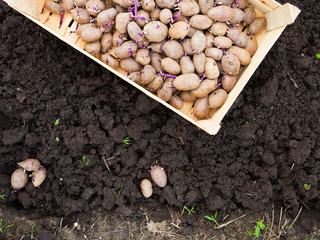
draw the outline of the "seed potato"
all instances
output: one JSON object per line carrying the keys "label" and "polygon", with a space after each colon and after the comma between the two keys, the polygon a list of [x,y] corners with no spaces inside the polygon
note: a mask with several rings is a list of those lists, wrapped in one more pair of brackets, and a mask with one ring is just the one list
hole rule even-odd
{"label": "seed potato", "polygon": [[169,57],[176,60],[180,59],[183,54],[183,48],[181,44],[178,41],[174,40],[168,40],[170,41],[166,41],[162,46],[162,49],[165,54]]}
{"label": "seed potato", "polygon": [[179,21],[175,23],[169,28],[169,32],[168,33],[171,38],[177,39],[181,39],[187,36],[187,35],[189,31],[189,24],[187,22],[183,21]]}
{"label": "seed potato", "polygon": [[153,193],[152,186],[151,182],[147,179],[143,179],[141,182],[140,186],[142,194],[143,194],[143,196],[147,198],[151,197],[152,193]]}
{"label": "seed potato", "polygon": [[93,42],[99,40],[102,35],[101,31],[97,28],[93,27],[88,27],[84,29],[81,32],[81,37],[83,41],[88,42]]}
{"label": "seed potato", "polygon": [[135,60],[142,65],[146,65],[150,63],[151,59],[149,50],[147,49],[139,49],[136,53],[136,58]]}
{"label": "seed potato", "polygon": [[203,51],[205,48],[207,43],[205,35],[202,32],[198,31],[192,36],[191,41],[191,45],[192,49],[196,51],[198,53],[203,52]]}
{"label": "seed potato", "polygon": [[222,67],[225,73],[232,75],[238,75],[240,70],[240,61],[238,57],[231,53],[227,53],[227,54],[223,56],[221,61],[222,63]]}
{"label": "seed potato", "polygon": [[212,24],[211,29],[210,29],[213,35],[217,36],[221,36],[225,35],[228,29],[228,26],[224,23],[218,22],[216,22]]}
{"label": "seed potato", "polygon": [[141,3],[142,8],[146,11],[153,11],[155,8],[155,2],[152,0],[142,0]]}
{"label": "seed potato", "polygon": [[224,22],[228,21],[232,19],[234,15],[234,12],[232,8],[231,7],[222,5],[223,6],[220,6],[214,7],[208,10],[207,15],[212,19],[216,21],[223,22]]}
{"label": "seed potato", "polygon": [[60,5],[60,4],[53,0],[45,0],[44,5],[50,12],[57,13],[61,13],[63,9],[62,8]]}
{"label": "seed potato", "polygon": [[218,48],[220,48],[227,49],[231,47],[233,43],[231,39],[228,38],[223,36],[218,36],[220,37],[215,37],[213,40],[213,44]]}
{"label": "seed potato", "polygon": [[222,59],[223,53],[223,51],[222,50],[218,48],[210,47],[211,48],[206,48],[205,51],[205,55],[208,57],[212,58],[217,61]]}
{"label": "seed potato", "polygon": [[104,10],[100,12],[97,16],[97,23],[99,27],[102,27],[106,25],[112,21],[114,20],[118,13],[118,11],[114,8],[110,8],[105,10]]}
{"label": "seed potato", "polygon": [[167,176],[164,170],[161,166],[157,165],[153,167],[152,167],[150,171],[151,177],[154,182],[154,183],[160,187],[165,187],[167,183]]}
{"label": "seed potato", "polygon": [[210,109],[209,110],[208,99],[208,94],[207,96],[200,98],[197,99],[194,104],[194,115],[199,119],[204,119],[209,117]]}
{"label": "seed potato", "polygon": [[197,2],[193,0],[183,0],[185,1],[180,1],[178,4],[178,8],[182,9],[181,10],[181,15],[184,16],[192,16],[198,14],[200,12],[200,8]]}
{"label": "seed potato", "polygon": [[35,171],[39,169],[40,167],[40,161],[38,159],[30,158],[28,159],[26,159],[18,163],[18,164],[23,170],[30,171]]}
{"label": "seed potato", "polygon": [[210,58],[206,58],[205,67],[205,74],[207,78],[212,79],[216,79],[218,78],[220,74],[218,66],[214,59]]}
{"label": "seed potato", "polygon": [[[173,92],[172,83],[170,79],[167,79],[163,85],[159,88],[157,92],[157,96],[164,101],[167,102],[169,101],[171,97]],[[156,184],[158,185],[157,182]]]}
{"label": "seed potato", "polygon": [[173,9],[176,3],[176,0],[155,0],[156,4],[159,8],[166,9]]}
{"label": "seed potato", "polygon": [[250,53],[246,50],[246,49],[235,46],[230,47],[227,51],[233,54],[239,58],[241,66],[242,65],[248,65],[250,63],[251,59]]}
{"label": "seed potato", "polygon": [[202,54],[195,54],[193,57],[193,62],[196,70],[199,74],[204,73],[205,69],[206,56],[205,53],[200,53]]}
{"label": "seed potato", "polygon": [[209,95],[209,100],[208,98],[209,106],[210,108],[214,108],[214,109],[222,106],[226,101],[228,96],[227,92],[223,89],[217,89]]}
{"label": "seed potato", "polygon": [[206,79],[202,81],[198,88],[190,91],[191,96],[198,97],[196,98],[200,98],[204,97],[210,93],[214,90],[216,89],[217,85],[217,79],[211,80],[213,79]]}
{"label": "seed potato", "polygon": [[243,21],[245,14],[241,9],[237,8],[233,8],[234,14],[233,18],[230,21],[231,24],[239,25],[241,21],[242,22]]}
{"label": "seed potato", "polygon": [[141,70],[142,68],[142,67],[138,62],[137,63],[133,57],[128,57],[130,58],[127,58],[120,60],[120,67],[124,70],[128,72],[137,72]]}
{"label": "seed potato", "polygon": [[101,47],[101,53],[106,53],[112,46],[112,37],[113,37],[111,33],[105,33],[107,34],[103,34],[100,39]]}
{"label": "seed potato", "polygon": [[101,54],[100,59],[101,57],[101,61],[105,63],[109,66],[115,69],[116,67],[117,69],[120,65],[119,61],[111,55],[108,53],[103,53],[105,54]]}
{"label": "seed potato", "polygon": [[96,56],[100,53],[101,45],[99,40],[97,40],[93,42],[87,42],[84,47],[84,50],[90,54],[94,56]]}
{"label": "seed potato", "polygon": [[190,91],[181,91],[179,95],[179,97],[183,100],[181,101],[188,102],[194,102],[197,98],[191,95]]}
{"label": "seed potato", "polygon": [[115,48],[113,53],[115,57],[122,59],[130,57],[134,54],[136,53],[137,49],[137,45],[132,42],[134,41],[130,40],[123,43],[123,44],[118,47]]}
{"label": "seed potato", "polygon": [[127,30],[128,34],[132,40],[140,42],[144,40],[144,36],[141,29],[137,23],[135,22],[130,22],[127,26]]}
{"label": "seed potato", "polygon": [[81,8],[74,8],[74,9],[70,11],[71,15],[71,17],[72,17],[74,21],[78,22],[80,24],[85,24],[90,22],[90,15],[85,9]]}
{"label": "seed potato", "polygon": [[173,18],[172,12],[168,9],[162,9],[159,16],[159,20],[163,23],[165,24],[169,24]]}
{"label": "seed potato", "polygon": [[165,58],[161,61],[161,65],[165,71],[171,74],[176,75],[180,73],[181,71],[180,65],[174,60],[171,58],[167,57]]}
{"label": "seed potato", "polygon": [[193,56],[195,53],[196,52],[192,49],[191,44],[191,40],[192,39],[188,38],[186,39],[182,42],[182,46],[184,51],[187,55]]}
{"label": "seed potato", "polygon": [[202,30],[210,28],[213,22],[213,20],[207,16],[205,15],[195,15],[190,18],[190,23],[191,27],[198,29],[202,29]]}
{"label": "seed potato", "polygon": [[186,74],[182,74],[176,78],[174,79],[173,84],[176,89],[186,91],[195,89],[199,87],[200,83],[201,83],[199,78],[196,74],[192,73],[188,73]]}
{"label": "seed potato", "polygon": [[248,40],[248,36],[243,32],[240,29],[236,28],[231,28],[228,30],[227,37],[231,39],[236,46],[244,48],[246,47]]}
{"label": "seed potato", "polygon": [[70,12],[74,7],[75,9],[74,1],[72,0],[61,0],[60,3],[60,5],[65,12]]}
{"label": "seed potato", "polygon": [[183,74],[190,73],[194,73],[195,69],[194,65],[190,57],[188,56],[182,56],[180,59],[180,63],[181,73]]}
{"label": "seed potato", "polygon": [[215,37],[213,34],[208,31],[205,33],[206,39],[206,48],[210,48],[213,47],[213,40]]}
{"label": "seed potato", "polygon": [[147,89],[151,90],[152,91],[156,91],[162,86],[163,82],[163,77],[161,76],[155,76],[155,77],[152,82],[147,85]]}
{"label": "seed potato", "polygon": [[11,185],[13,188],[14,189],[18,190],[26,186],[28,180],[28,176],[24,169],[23,168],[19,168],[12,173],[11,178]]}
{"label": "seed potato", "polygon": [[247,46],[245,48],[250,54],[250,56],[253,56],[255,53],[258,47],[258,44],[256,38],[254,36],[250,36],[248,39]]}
{"label": "seed potato", "polygon": [[183,107],[183,103],[181,99],[178,95],[174,94],[173,94],[170,99],[169,101],[170,105],[171,105],[177,109],[181,109]]}
{"label": "seed potato", "polygon": [[105,6],[104,2],[103,2],[99,0],[89,0],[86,4],[86,9],[89,14],[93,16],[97,16],[101,11],[105,10]]}
{"label": "seed potato", "polygon": [[120,13],[116,16],[115,21],[115,27],[118,32],[122,34],[127,32],[127,25],[129,24],[130,20],[130,13],[126,12],[122,13]]}
{"label": "seed potato", "polygon": [[151,54],[151,58],[150,65],[152,65],[155,69],[157,73],[158,73],[162,72],[161,63],[162,59],[163,59],[161,55],[157,53],[153,53]]}
{"label": "seed potato", "polygon": [[263,29],[266,28],[267,24],[267,21],[265,17],[261,17],[254,19],[252,23],[249,25],[248,29],[248,33],[252,35],[253,35],[259,32]]}
{"label": "seed potato", "polygon": [[243,21],[246,26],[251,24],[255,18],[256,16],[256,12],[252,7],[248,7],[244,9],[244,21]]}
{"label": "seed potato", "polygon": [[150,65],[146,65],[141,72],[141,83],[144,84],[148,84],[152,82],[155,76],[156,72],[156,70]]}
{"label": "seed potato", "polygon": [[224,90],[229,93],[234,87],[237,81],[237,77],[232,75],[224,74],[221,80],[221,85]]}
{"label": "seed potato", "polygon": [[32,176],[32,182],[35,187],[39,187],[44,181],[46,177],[46,170],[42,165],[37,171],[33,171]]}
{"label": "seed potato", "polygon": [[146,38],[151,42],[160,42],[164,40],[167,36],[168,32],[168,29],[166,25],[159,21],[154,21],[149,23],[144,26],[144,30]]}
{"label": "seed potato", "polygon": [[200,10],[202,14],[206,14],[209,9],[211,9],[214,4],[214,0],[200,0],[198,1],[200,9]]}

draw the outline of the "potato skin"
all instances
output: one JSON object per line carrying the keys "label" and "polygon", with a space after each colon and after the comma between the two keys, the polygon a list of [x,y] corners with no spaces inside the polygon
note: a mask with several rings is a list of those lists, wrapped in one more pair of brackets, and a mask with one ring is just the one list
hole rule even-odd
{"label": "potato skin", "polygon": [[18,163],[18,165],[22,168],[27,171],[35,171],[39,169],[41,164],[40,165],[40,161],[38,159],[30,158],[28,159],[26,159]]}
{"label": "potato skin", "polygon": [[217,79],[212,80],[210,79],[206,79],[204,80],[203,80],[198,88],[190,91],[191,96],[197,97],[199,98],[204,97],[210,93],[214,90],[216,89],[217,85]]}
{"label": "potato skin", "polygon": [[140,186],[141,190],[142,193],[144,197],[148,198],[151,197],[151,196],[153,192],[152,187],[152,183],[147,179],[143,179],[141,182]]}
{"label": "potato skin", "polygon": [[97,23],[99,27],[102,27],[106,25],[112,21],[114,20],[118,13],[118,11],[114,8],[110,8],[105,10],[104,10],[100,12],[97,16]]}
{"label": "potato skin", "polygon": [[62,8],[59,3],[57,3],[53,0],[46,0],[44,3],[45,7],[51,12],[56,13],[61,13],[63,9]]}
{"label": "potato skin", "polygon": [[129,57],[129,58],[122,59],[120,62],[120,67],[124,70],[130,72],[137,72],[141,70],[142,68],[142,67],[138,62],[137,63],[133,57]]}
{"label": "potato skin", "polygon": [[161,65],[164,69],[167,72],[171,74],[176,75],[180,73],[181,71],[180,65],[174,60],[168,57],[166,58],[165,58],[161,61]]}
{"label": "potato skin", "polygon": [[200,29],[206,29],[210,28],[213,22],[213,20],[207,16],[205,15],[195,15],[190,18],[190,24],[193,28]]}
{"label": "potato skin", "polygon": [[116,67],[117,69],[120,65],[119,61],[111,55],[108,53],[103,53],[105,54],[101,54],[100,59],[101,57],[102,62],[106,63],[109,66],[115,69]]}
{"label": "potato skin", "polygon": [[139,49],[136,53],[136,58],[135,60],[142,65],[146,65],[150,63],[151,59],[149,50],[147,49]]}
{"label": "potato skin", "polygon": [[171,105],[177,109],[181,109],[183,107],[183,103],[181,99],[178,95],[174,94],[175,95],[172,95],[169,101],[170,105]]}
{"label": "potato skin", "polygon": [[81,33],[81,37],[83,41],[88,42],[93,42],[99,40],[102,34],[100,30],[97,28],[91,27],[89,28],[90,27],[83,29]]}
{"label": "potato skin", "polygon": [[[132,53],[136,53],[137,49],[137,45],[132,42],[134,41],[130,40],[128,41],[127,41],[118,47],[117,46],[114,50],[114,53],[115,57],[122,59],[127,58],[132,56]],[[131,53],[130,51],[131,49]]]}
{"label": "potato skin", "polygon": [[256,14],[256,12],[252,7],[248,7],[244,9],[244,21],[243,21],[245,26],[250,25],[255,18]]}
{"label": "potato skin", "polygon": [[170,22],[173,18],[172,12],[168,9],[165,9],[161,10],[159,17],[159,20],[165,24],[169,24]]}
{"label": "potato skin", "polygon": [[155,2],[152,0],[142,0],[141,3],[142,8],[146,11],[153,11],[155,8]]}
{"label": "potato skin", "polygon": [[99,54],[101,47],[100,41],[98,39],[97,41],[91,42],[87,42],[84,47],[84,50],[90,54],[94,56],[97,56]]}
{"label": "potato skin", "polygon": [[39,170],[33,172],[32,175],[32,182],[35,187],[39,187],[42,184],[46,177],[46,170],[42,165]]}
{"label": "potato skin", "polygon": [[218,66],[214,59],[210,58],[206,58],[205,67],[205,74],[207,78],[212,79],[216,79],[218,78],[220,74]]}
{"label": "potato skin", "polygon": [[101,11],[105,10],[105,5],[102,1],[98,0],[89,0],[86,4],[86,9],[89,14],[93,16],[97,16]]}
{"label": "potato skin", "polygon": [[148,84],[152,82],[155,76],[156,72],[156,70],[150,65],[146,65],[141,72],[141,83],[144,84]]}
{"label": "potato skin", "polygon": [[217,90],[211,93],[208,100],[210,109],[211,108],[216,108],[220,107],[224,104],[227,99],[228,96],[227,92],[223,89],[217,89]]}
{"label": "potato skin", "polygon": [[207,43],[205,35],[200,31],[196,31],[198,32],[195,32],[191,39],[191,45],[192,49],[196,51],[198,53],[202,52],[205,48]]}
{"label": "potato skin", "polygon": [[118,32],[122,34],[127,32],[127,25],[129,24],[130,20],[130,13],[126,12],[125,13],[121,13],[117,14],[116,18],[115,19],[115,27]]}
{"label": "potato skin", "polygon": [[75,21],[81,24],[85,24],[90,22],[90,15],[85,9],[81,8],[74,8],[74,9],[70,11],[71,15],[71,16],[73,19]]}
{"label": "potato skin", "polygon": [[175,23],[169,28],[169,29],[168,33],[171,38],[177,39],[181,39],[187,36],[187,35],[189,31],[189,24],[187,22],[183,21],[179,21]]}
{"label": "potato skin", "polygon": [[150,171],[151,177],[155,184],[162,188],[166,186],[167,182],[167,177],[166,173],[162,167],[158,165],[152,167]]}
{"label": "potato skin", "polygon": [[222,67],[224,71],[228,74],[233,75],[238,75],[240,70],[240,59],[239,61],[238,57],[231,53],[228,53],[222,57]]}
{"label": "potato skin", "polygon": [[187,102],[194,102],[197,98],[191,95],[190,91],[181,91],[179,95],[182,100],[182,101]]}
{"label": "potato skin", "polygon": [[163,82],[163,77],[161,76],[155,76],[155,77],[152,82],[147,85],[147,89],[151,91],[156,91],[162,86]]}
{"label": "potato skin", "polygon": [[231,39],[236,46],[244,48],[246,47],[248,39],[248,36],[243,32],[240,29],[236,28],[231,28],[228,30],[227,37]]}
{"label": "potato skin", "polygon": [[164,101],[167,102],[169,101],[171,97],[173,92],[172,81],[171,79],[167,79],[163,85],[159,88],[157,92],[157,96]]}
{"label": "potato skin", "polygon": [[182,56],[180,59],[180,63],[181,73],[183,74],[190,73],[194,73],[195,69],[194,65],[190,57],[188,56]]}
{"label": "potato skin", "polygon": [[215,37],[213,40],[213,44],[218,48],[220,48],[227,49],[231,47],[233,43],[232,44],[232,40],[228,38],[223,36],[218,36],[220,37]]}
{"label": "potato skin", "polygon": [[211,29],[212,34],[217,35],[215,36],[220,36],[221,34],[221,36],[225,35],[228,29],[228,28],[227,24],[220,22],[216,22],[214,23],[213,23],[210,29]]}
{"label": "potato skin", "polygon": [[200,83],[201,83],[199,78],[196,74],[192,73],[186,73],[188,74],[183,74],[174,79],[173,84],[174,85],[176,89],[186,91],[195,89],[199,87]]}
{"label": "potato skin", "polygon": [[229,93],[234,87],[237,81],[237,77],[232,75],[224,74],[221,80],[221,85],[224,90]]}
{"label": "potato skin", "polygon": [[261,17],[254,19],[252,23],[249,25],[248,29],[248,33],[252,35],[253,35],[259,32],[263,29],[266,28],[267,24],[267,21],[265,17]]}
{"label": "potato skin", "polygon": [[28,180],[28,176],[24,169],[23,168],[19,168],[12,173],[11,178],[11,186],[15,189],[17,190],[22,188],[26,185]]}
{"label": "potato skin", "polygon": [[212,19],[216,21],[223,22],[224,22],[228,21],[232,19],[234,15],[234,12],[232,8],[227,6],[221,5],[223,6],[220,6],[214,7],[208,10],[207,15]]}
{"label": "potato skin", "polygon": [[221,60],[223,55],[223,51],[222,50],[218,48],[210,47],[211,48],[206,48],[205,51],[205,55],[208,57],[212,58],[217,61]]}
{"label": "potato skin", "polygon": [[248,40],[247,45],[245,48],[250,54],[250,56],[253,56],[257,50],[258,46],[258,44],[256,38],[254,36],[250,36]]}
{"label": "potato skin", "polygon": [[210,109],[209,110],[208,100],[208,96],[204,96],[206,97],[199,98],[195,101],[194,108],[194,115],[199,119],[204,119],[209,117]]}
{"label": "potato skin", "polygon": [[250,54],[246,49],[235,46],[233,46],[226,51],[229,52],[235,55],[239,58],[241,66],[242,65],[248,65],[250,63],[251,59],[251,58]]}
{"label": "potato skin", "polygon": [[199,74],[203,73],[205,71],[205,67],[206,55],[203,53],[199,54],[195,54],[193,58],[193,62],[196,70]]}
{"label": "potato skin", "polygon": [[159,21],[154,21],[149,23],[144,26],[144,32],[146,32],[145,37],[151,42],[160,42],[164,40],[167,36],[168,32],[168,28],[166,25]]}
{"label": "potato skin", "polygon": [[169,57],[176,60],[180,59],[183,54],[183,48],[181,44],[178,41],[174,40],[168,40],[170,41],[166,41],[162,46],[162,49],[165,54]]}

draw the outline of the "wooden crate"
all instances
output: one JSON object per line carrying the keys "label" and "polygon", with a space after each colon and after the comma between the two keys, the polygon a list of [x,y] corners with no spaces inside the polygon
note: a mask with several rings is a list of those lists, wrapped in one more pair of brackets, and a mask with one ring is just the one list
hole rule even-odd
{"label": "wooden crate", "polygon": [[286,26],[294,22],[300,11],[299,9],[289,3],[282,5],[273,0],[249,0],[249,3],[257,10],[257,14],[265,16],[268,24],[265,30],[256,35],[259,46],[256,53],[252,58],[250,64],[242,69],[236,85],[228,95],[228,99],[224,105],[211,113],[211,118],[203,120],[198,120],[193,113],[193,102],[184,102],[182,109],[178,110],[173,107],[142,87],[127,78],[127,73],[120,68],[114,69],[105,64],[97,58],[94,57],[83,50],[84,42],[75,34],[71,32],[76,29],[77,23],[72,21],[71,15],[68,13],[65,14],[62,25],[60,27],[60,15],[51,13],[46,9],[42,12],[44,4],[44,0],[4,0],[10,6],[60,39],[73,47],[132,85],[137,88],[150,97],[161,103],[195,125],[212,135],[216,134],[219,131],[221,122],[224,117],[248,81],[273,45],[283,32]]}

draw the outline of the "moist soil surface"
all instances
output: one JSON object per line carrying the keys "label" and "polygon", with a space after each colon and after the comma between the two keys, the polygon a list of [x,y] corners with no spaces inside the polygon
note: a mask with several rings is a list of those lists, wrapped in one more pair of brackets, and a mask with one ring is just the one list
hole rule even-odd
{"label": "moist soil surface", "polygon": [[[293,219],[302,207],[302,211],[295,223],[296,239],[303,239],[302,234],[315,234],[320,228],[320,185],[320,104],[319,100],[320,80],[320,61],[315,54],[320,52],[320,5],[318,0],[280,0],[281,3],[289,2],[303,10],[294,24],[287,27],[248,83],[224,119],[219,133],[215,136],[210,136],[165,107],[158,103],[10,8],[4,2],[0,1],[0,157],[0,194],[6,196],[0,200],[4,223],[13,216],[29,219],[65,218],[70,227],[77,219],[90,219],[99,211],[127,221],[142,221],[148,212],[148,221],[160,222],[170,217],[170,212],[181,212],[184,206],[196,208],[194,215],[180,214],[175,233],[186,237],[212,229],[214,224],[202,216],[218,214],[218,221],[228,214],[238,217],[244,212],[254,220],[263,219],[258,213],[275,211],[278,216],[280,208]],[[39,188],[35,188],[30,181],[25,188],[13,193],[10,184],[10,177],[18,162],[27,158],[37,158],[47,170],[47,178]],[[153,196],[147,199],[141,194],[139,184],[143,178],[151,179],[148,169],[155,164],[161,165],[167,173],[169,183],[163,189],[153,185]],[[245,239],[250,237],[233,230],[233,236],[226,239]],[[128,137],[127,144],[122,141]],[[58,118],[60,124],[54,124]]]}

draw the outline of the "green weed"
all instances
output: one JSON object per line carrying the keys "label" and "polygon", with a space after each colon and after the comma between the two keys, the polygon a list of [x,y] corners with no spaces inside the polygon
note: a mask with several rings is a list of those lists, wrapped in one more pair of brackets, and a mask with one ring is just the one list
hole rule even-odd
{"label": "green weed", "polygon": [[122,143],[126,144],[127,146],[131,140],[129,137],[126,137],[126,138],[122,140]]}
{"label": "green weed", "polygon": [[204,216],[205,218],[209,220],[214,222],[215,224],[214,223],[214,228],[215,230],[218,225],[219,227],[219,223],[217,222],[217,218],[218,212],[216,211],[214,215],[215,216]]}
{"label": "green weed", "polygon": [[311,184],[304,184],[304,186],[305,190],[309,190],[311,188]]}
{"label": "green weed", "polygon": [[0,199],[4,200],[6,196],[7,195],[2,194],[4,195],[0,195]]}
{"label": "green weed", "polygon": [[189,210],[187,206],[184,206],[183,208],[188,211],[188,215],[192,215],[195,211],[194,212],[194,207],[190,207],[192,208],[190,209]]}
{"label": "green weed", "polygon": [[34,228],[36,225],[35,223],[31,228],[30,232],[31,236],[30,234],[31,240],[35,239],[34,234],[35,233]]}
{"label": "green weed", "polygon": [[60,122],[59,118],[55,120],[54,124],[55,126],[59,126]]}
{"label": "green weed", "polygon": [[320,58],[320,53],[316,53],[316,56],[319,60]]}
{"label": "green weed", "polygon": [[86,156],[83,156],[81,161],[79,162],[82,164],[86,166],[88,166],[90,162],[89,158],[88,160]]}
{"label": "green weed", "polygon": [[120,194],[123,189],[123,183],[120,184],[120,189],[118,189],[115,193],[115,198],[117,198]]}
{"label": "green weed", "polygon": [[254,232],[250,232],[246,234],[249,236],[253,236],[257,238],[259,238],[261,230],[266,230],[270,227],[268,225],[267,227],[263,224],[263,220],[259,220],[261,221],[257,221],[256,224],[255,230]]}

